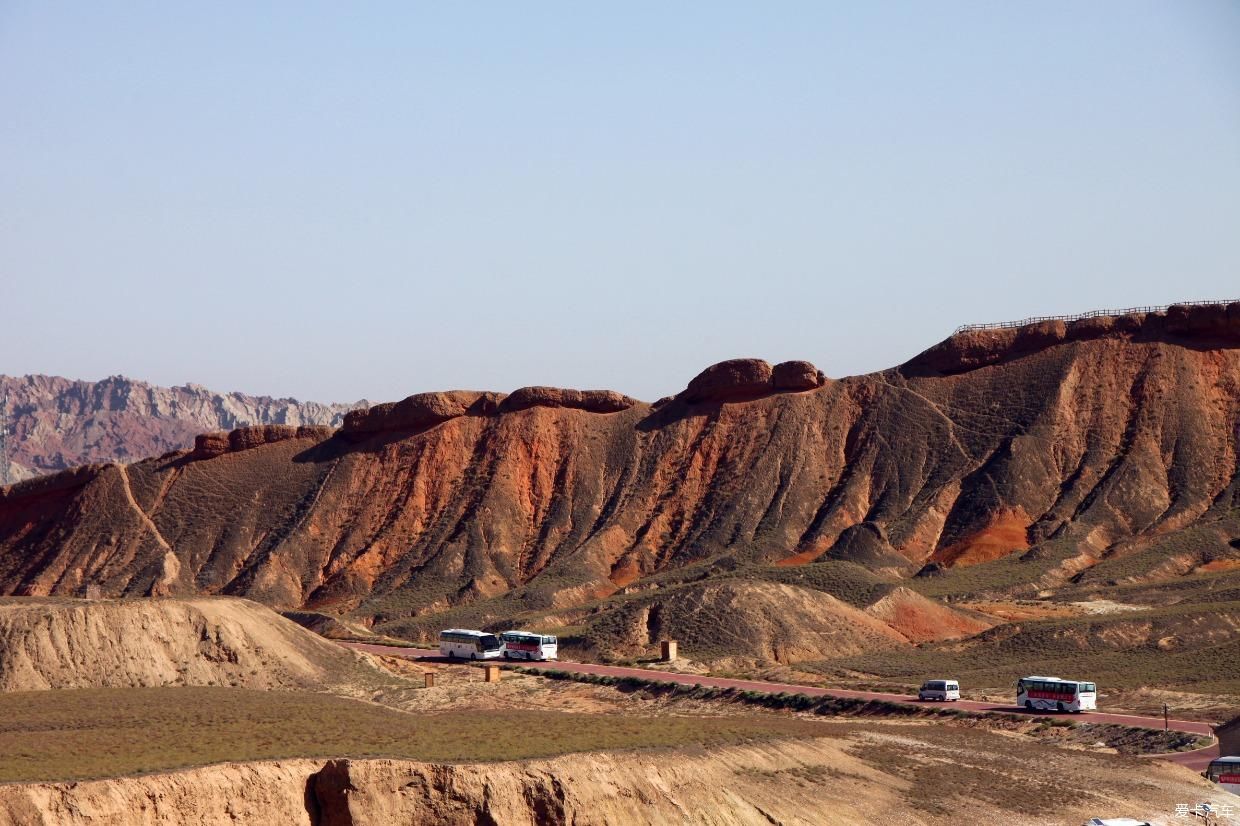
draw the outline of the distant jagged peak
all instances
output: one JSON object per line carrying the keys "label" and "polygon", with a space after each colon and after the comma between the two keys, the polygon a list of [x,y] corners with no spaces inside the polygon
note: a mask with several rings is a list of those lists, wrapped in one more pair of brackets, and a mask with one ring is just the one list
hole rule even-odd
{"label": "distant jagged peak", "polygon": [[[33,374],[18,376],[0,376],[0,398],[6,399],[9,431],[9,467],[0,476],[0,483],[90,463],[125,462],[191,448],[197,435],[248,426],[337,427],[352,405],[315,403],[230,392],[220,393],[194,383],[168,388],[117,374],[96,381]],[[253,434],[237,438],[249,445]],[[263,439],[273,437],[274,431],[264,431]]]}
{"label": "distant jagged peak", "polygon": [[950,337],[917,355],[899,368],[903,373],[949,375],[1010,361],[1062,343],[1107,338],[1119,338],[1140,342],[1161,341],[1221,348],[1240,348],[1240,300],[1224,300],[1111,310],[1093,311],[1076,315],[1039,317],[1013,322],[967,325],[958,328]]}

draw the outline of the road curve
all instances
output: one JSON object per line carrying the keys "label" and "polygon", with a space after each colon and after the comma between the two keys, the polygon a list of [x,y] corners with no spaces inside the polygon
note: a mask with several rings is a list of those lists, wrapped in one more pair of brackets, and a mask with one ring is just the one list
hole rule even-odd
{"label": "road curve", "polygon": [[[776,693],[785,692],[814,697],[832,697],[893,702],[917,707],[941,705],[933,702],[923,702],[907,695],[842,689],[763,681],[748,680],[669,672],[658,670],[565,661],[549,662],[523,662],[519,664],[535,670],[634,678],[701,686]],[[1098,712],[1083,712],[1070,717],[1075,722],[1127,725],[1154,729],[1163,728],[1163,718]],[[418,649],[362,643],[341,643],[347,646],[371,653],[430,662],[449,662],[430,649]],[[985,713],[1036,716],[1049,716],[1055,712],[1030,711],[1014,706],[997,705],[992,703],[962,700],[949,705],[953,708]],[[1205,749],[1158,756],[1201,772],[1219,752],[1217,744]],[[1168,724],[1171,729],[1208,736],[1213,736],[1208,723],[1170,719]]]}

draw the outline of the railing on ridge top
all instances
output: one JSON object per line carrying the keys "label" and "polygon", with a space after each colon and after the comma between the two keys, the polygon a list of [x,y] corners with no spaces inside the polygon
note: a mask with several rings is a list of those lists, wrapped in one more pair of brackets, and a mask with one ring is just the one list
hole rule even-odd
{"label": "railing on ridge top", "polygon": [[1104,316],[1119,316],[1138,313],[1164,312],[1173,306],[1216,306],[1236,303],[1236,299],[1191,302],[1176,302],[1172,304],[1157,306],[1146,306],[1117,309],[1097,310],[1071,315],[1057,315],[1032,317],[1014,321],[961,325],[953,331],[953,335],[963,332],[1021,327],[1047,321],[1062,321],[1069,322]]}

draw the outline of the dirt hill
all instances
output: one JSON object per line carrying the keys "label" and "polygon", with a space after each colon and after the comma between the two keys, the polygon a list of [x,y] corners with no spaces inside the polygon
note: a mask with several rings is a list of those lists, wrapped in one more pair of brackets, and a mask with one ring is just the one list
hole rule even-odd
{"label": "dirt hill", "polygon": [[679,395],[649,405],[611,392],[526,388],[509,395],[475,392],[430,393],[346,415],[340,432],[277,425],[201,436],[192,450],[128,465],[88,466],[0,493],[0,591],[11,594],[126,595],[216,593],[244,595],[281,608],[350,612],[378,626],[463,607],[484,606],[491,616],[583,605],[699,560],[812,567],[823,560],[848,560],[890,577],[957,583],[963,591],[1038,591],[1076,578],[1107,584],[1240,566],[1240,477],[1237,473],[1237,425],[1240,420],[1240,308],[1240,303],[995,330],[964,331],[896,369],[832,381],[801,361],[772,366],[751,358],[709,367]]}
{"label": "dirt hill", "polygon": [[696,658],[728,656],[769,662],[788,663],[849,655],[878,649],[908,647],[908,639],[882,621],[823,592],[781,584],[732,580],[721,582],[707,582],[654,591],[647,595],[619,602],[615,609],[590,617],[588,638],[595,649],[608,655],[631,656],[650,650],[660,639],[677,638]]}
{"label": "dirt hill", "polygon": [[219,394],[195,384],[169,388],[115,376],[97,382],[77,381],[46,375],[0,376],[0,399],[6,398],[10,432],[10,478],[17,480],[91,463],[114,461],[130,461],[190,447],[196,435],[209,431],[264,424],[339,426],[346,411],[357,405],[330,405],[233,393]]}
{"label": "dirt hill", "polygon": [[371,663],[368,657],[325,640],[255,602],[229,598],[124,600],[0,599],[0,691],[24,691],[66,688],[205,685],[292,689],[334,689],[352,694],[367,685],[392,682],[391,675]]}

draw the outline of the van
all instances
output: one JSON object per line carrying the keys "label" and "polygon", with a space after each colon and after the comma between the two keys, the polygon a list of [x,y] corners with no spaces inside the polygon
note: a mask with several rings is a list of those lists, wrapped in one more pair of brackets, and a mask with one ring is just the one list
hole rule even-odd
{"label": "van", "polygon": [[953,680],[931,680],[924,683],[918,691],[918,700],[956,701],[960,700],[960,691],[958,682]]}

